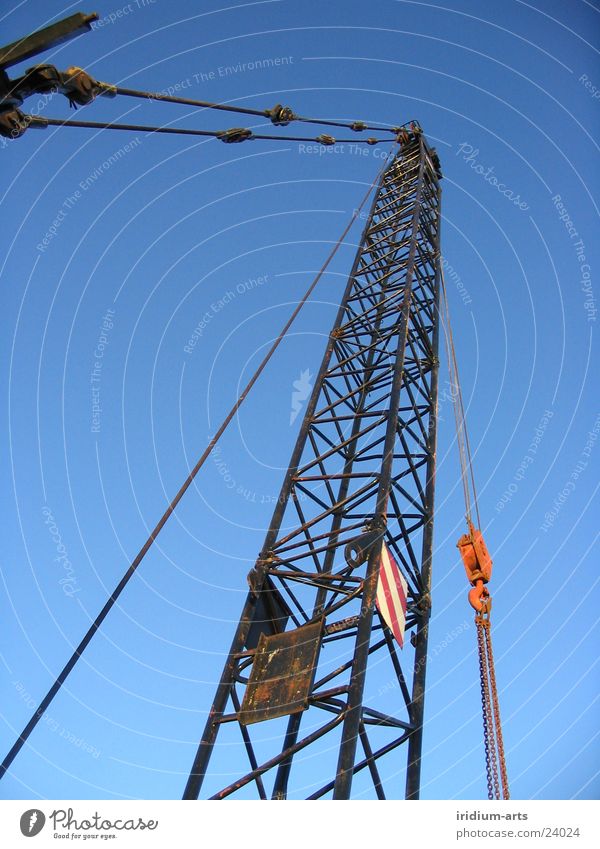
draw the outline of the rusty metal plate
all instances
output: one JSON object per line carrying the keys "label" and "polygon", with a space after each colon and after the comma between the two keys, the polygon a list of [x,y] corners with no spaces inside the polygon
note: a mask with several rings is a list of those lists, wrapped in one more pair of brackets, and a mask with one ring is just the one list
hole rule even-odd
{"label": "rusty metal plate", "polygon": [[267,636],[260,634],[250,677],[238,717],[240,724],[246,725],[303,711],[307,708],[315,673],[323,623],[319,621],[284,633]]}

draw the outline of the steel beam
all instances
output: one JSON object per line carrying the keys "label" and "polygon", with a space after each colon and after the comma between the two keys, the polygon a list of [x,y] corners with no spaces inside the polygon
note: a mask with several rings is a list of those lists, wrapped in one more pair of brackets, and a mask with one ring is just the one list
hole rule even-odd
{"label": "steel beam", "polygon": [[[197,799],[206,780],[209,798],[247,797],[252,791],[261,798],[351,798],[353,775],[366,769],[376,798],[399,798],[398,776],[406,769],[406,797],[417,799],[421,756],[428,617],[430,600],[437,401],[440,200],[439,163],[418,129],[406,135],[380,181],[261,553],[249,577],[250,588],[184,793],[184,799]],[[268,647],[280,645],[280,639],[262,640],[261,664],[252,678],[256,648],[247,636],[263,627],[257,619],[268,607],[257,600],[266,592],[282,599],[273,609],[290,611],[289,617],[264,623],[265,636],[314,622],[322,625],[299,633],[319,634],[314,678],[304,712],[294,712],[281,727],[281,706],[270,702],[295,689],[291,686],[263,687],[256,679],[260,667],[269,668]],[[408,634],[401,652],[375,606],[381,548],[384,541],[396,559],[409,585],[407,631],[416,628],[414,657]],[[224,740],[248,764],[246,769],[233,759],[238,777],[222,788],[208,766],[221,736],[237,730],[238,736]],[[388,683],[397,696],[396,710],[377,710],[377,682],[370,683],[370,665],[390,669]],[[323,744],[337,752],[337,761],[320,770],[320,758],[311,759],[310,788],[295,755]],[[253,706],[266,721],[250,724],[241,707],[251,677]],[[408,768],[397,748],[407,741]],[[382,767],[395,757],[388,773]]]}

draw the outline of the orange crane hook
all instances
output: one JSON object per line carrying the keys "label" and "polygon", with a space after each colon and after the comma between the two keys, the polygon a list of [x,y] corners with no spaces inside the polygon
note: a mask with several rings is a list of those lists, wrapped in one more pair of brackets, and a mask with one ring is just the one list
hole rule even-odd
{"label": "orange crane hook", "polygon": [[491,597],[482,579],[478,579],[474,587],[468,592],[468,598],[469,602],[475,611],[480,614],[489,613],[491,609]]}

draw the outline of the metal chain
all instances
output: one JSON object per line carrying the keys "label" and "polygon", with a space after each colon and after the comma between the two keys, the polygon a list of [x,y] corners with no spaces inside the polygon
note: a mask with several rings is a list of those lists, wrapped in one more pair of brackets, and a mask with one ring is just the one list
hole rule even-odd
{"label": "metal chain", "polygon": [[[480,673],[488,795],[490,799],[510,798],[509,793],[501,725],[490,630],[491,626],[490,619],[491,599],[482,581],[472,581],[474,586],[480,586],[484,593],[479,598],[482,607],[477,607],[470,598],[470,602],[478,612],[475,619],[477,633]],[[472,534],[471,503],[471,492],[479,526],[481,527],[466,420],[455,349],[450,321],[449,307],[443,271],[441,277],[442,301],[443,305],[442,322],[445,331],[446,347],[451,383],[457,389],[453,401],[466,514],[470,534]],[[502,785],[502,796],[498,776],[499,768]]]}
{"label": "metal chain", "polygon": [[503,742],[499,705],[493,655],[490,626],[489,621],[485,631],[485,637],[490,674],[491,690],[495,720],[495,727],[498,755],[502,785],[502,797],[509,800],[510,796]]}
{"label": "metal chain", "polygon": [[[491,758],[493,778],[495,794],[495,799],[500,799],[501,795],[498,772],[498,758],[492,703],[489,682],[491,675],[489,660],[486,649],[486,644],[484,641],[484,650],[486,654],[485,684],[487,703],[489,727],[489,733],[491,752]],[[482,616],[482,630],[484,634],[489,631],[490,621]]]}
{"label": "metal chain", "polygon": [[479,623],[479,617],[476,617],[476,623],[479,659],[483,723],[484,741],[488,794],[490,800],[494,800],[494,790],[492,780],[492,773],[490,755],[488,706],[486,696],[486,687],[487,679],[485,651],[485,646],[482,632],[482,628]]}

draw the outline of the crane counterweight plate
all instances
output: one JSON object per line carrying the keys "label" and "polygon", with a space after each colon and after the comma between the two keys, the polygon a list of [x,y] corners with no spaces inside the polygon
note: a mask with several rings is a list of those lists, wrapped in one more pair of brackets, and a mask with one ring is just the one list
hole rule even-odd
{"label": "crane counterweight plate", "polygon": [[307,708],[315,672],[323,622],[319,621],[293,630],[268,636],[261,632],[251,674],[238,717],[240,724],[246,725],[303,711]]}

